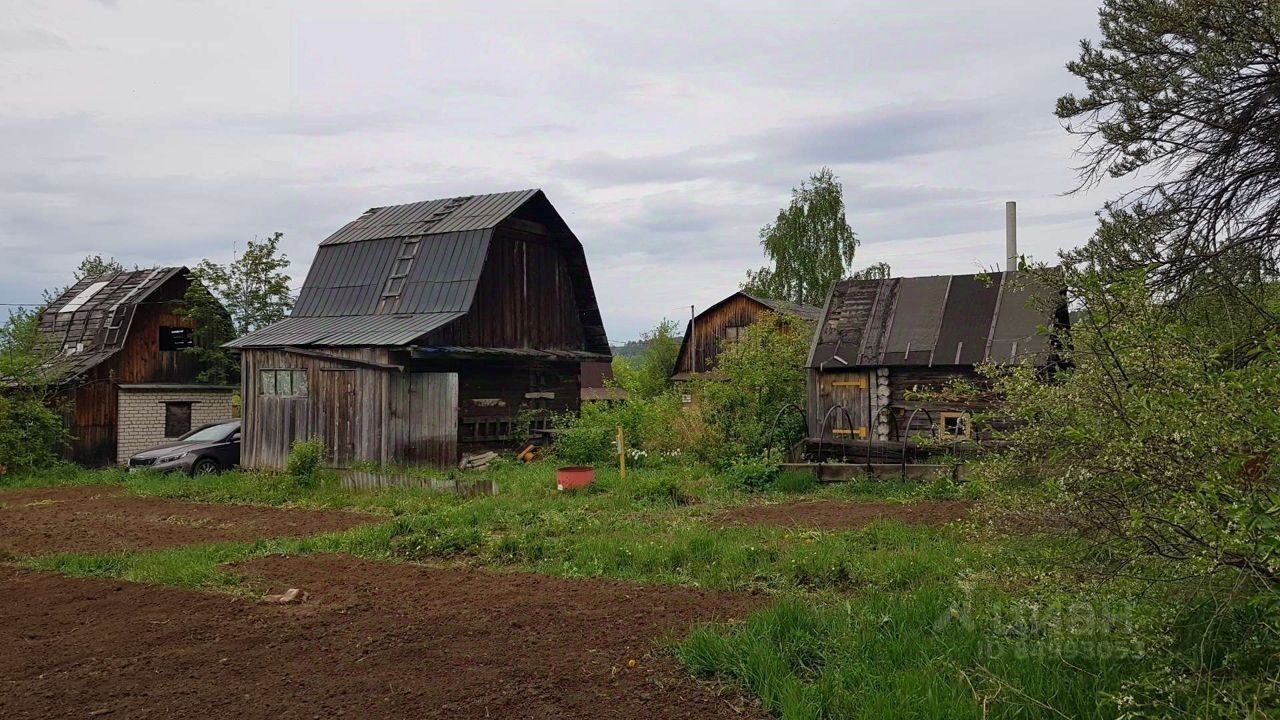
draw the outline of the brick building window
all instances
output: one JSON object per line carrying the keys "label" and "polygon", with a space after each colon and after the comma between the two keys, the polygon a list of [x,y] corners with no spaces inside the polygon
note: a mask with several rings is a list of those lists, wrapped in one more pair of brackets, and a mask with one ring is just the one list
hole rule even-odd
{"label": "brick building window", "polygon": [[165,438],[178,438],[191,431],[192,402],[165,402]]}
{"label": "brick building window", "polygon": [[173,351],[182,350],[193,346],[193,332],[192,328],[161,326],[159,330],[158,342],[160,351]]}
{"label": "brick building window", "polygon": [[307,371],[302,369],[264,369],[260,371],[258,394],[270,396],[297,397],[304,397],[308,395],[308,386]]}

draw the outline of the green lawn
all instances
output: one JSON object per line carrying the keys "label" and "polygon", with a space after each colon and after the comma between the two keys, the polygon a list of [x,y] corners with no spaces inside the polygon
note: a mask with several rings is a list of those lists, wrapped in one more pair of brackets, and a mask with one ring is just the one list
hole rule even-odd
{"label": "green lawn", "polygon": [[330,480],[305,489],[282,477],[235,473],[207,478],[73,471],[4,480],[2,487],[101,482],[122,485],[133,494],[204,502],[361,509],[379,516],[371,526],[306,539],[213,545],[137,553],[65,554],[22,559],[29,566],[77,576],[109,577],[243,594],[257,593],[224,565],[269,553],[343,552],[374,559],[523,569],[566,577],[596,577],[766,593],[775,599],[770,607],[736,624],[695,628],[673,650],[691,673],[744,686],[782,718],[1113,717],[1119,712],[1110,697],[1135,670],[1128,638],[1137,631],[1132,608],[1123,613],[1093,604],[1063,612],[1043,611],[1062,596],[1049,539],[1007,538],[978,530],[975,523],[932,528],[885,522],[846,532],[721,525],[715,519],[724,509],[742,504],[818,498],[908,501],[973,491],[962,488],[862,482],[814,488],[788,480],[790,491],[747,492],[732,488],[705,467],[631,469],[625,481],[607,469],[589,490],[561,494],[554,489],[553,466],[503,464],[487,473],[501,487],[498,495],[468,498],[416,490],[346,491]]}

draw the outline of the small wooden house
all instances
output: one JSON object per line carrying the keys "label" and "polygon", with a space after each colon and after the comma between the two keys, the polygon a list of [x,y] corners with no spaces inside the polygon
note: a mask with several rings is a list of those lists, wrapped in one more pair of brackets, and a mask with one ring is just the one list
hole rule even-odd
{"label": "small wooden house", "polygon": [[243,435],[242,464],[249,467],[282,468],[293,440],[318,437],[325,441],[331,466],[346,467],[354,463],[454,465],[463,454],[509,446],[533,427],[546,424],[549,414],[578,411],[582,362],[611,358],[582,245],[540,189],[462,197],[371,209],[321,242],[291,316],[229,344],[242,350]]}
{"label": "small wooden house", "polygon": [[978,408],[938,393],[954,380],[979,380],[978,364],[1032,362],[1047,368],[1057,362],[1058,333],[1068,326],[1064,288],[1047,286],[1043,278],[1026,272],[841,281],[832,288],[811,346],[808,362],[808,432],[810,439],[831,442],[856,439],[898,442],[918,433],[953,439],[974,439],[969,418]]}
{"label": "small wooden house", "polygon": [[671,378],[676,381],[689,380],[714,370],[718,356],[726,343],[737,339],[744,329],[765,316],[776,313],[790,314],[812,322],[817,320],[821,313],[821,308],[762,297],[738,291],[710,306],[694,317],[687,325]]}
{"label": "small wooden house", "polygon": [[193,280],[185,267],[169,267],[106,274],[82,279],[62,293],[39,317],[38,349],[48,359],[46,375],[53,404],[62,413],[72,438],[66,453],[69,459],[89,467],[125,463],[130,455],[183,434],[203,424],[232,418],[232,387],[196,384],[198,369],[193,355],[182,351],[193,344],[194,321],[181,313],[184,296]]}

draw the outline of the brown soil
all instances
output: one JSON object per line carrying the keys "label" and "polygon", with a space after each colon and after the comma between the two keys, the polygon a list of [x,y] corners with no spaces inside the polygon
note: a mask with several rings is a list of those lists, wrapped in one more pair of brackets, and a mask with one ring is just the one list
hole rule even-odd
{"label": "brown soil", "polygon": [[216,505],[129,496],[116,487],[85,486],[47,488],[0,492],[0,555],[18,556],[59,552],[82,552],[149,549],[204,543],[299,536],[331,532],[379,520],[374,516],[354,512],[301,510],[242,505]]}
{"label": "brown soil", "polygon": [[845,530],[862,528],[877,520],[890,519],[915,524],[939,525],[963,518],[973,504],[969,501],[925,501],[909,503],[816,501],[770,505],[741,506],[728,511],[720,516],[722,523],[782,526],[787,527],[808,527],[826,530]]}
{"label": "brown soil", "polygon": [[344,556],[264,557],[238,569],[276,591],[298,586],[310,595],[302,605],[269,605],[191,591],[118,582],[68,579],[48,574],[0,568],[0,716],[7,718],[83,717],[420,718],[760,718],[761,712],[688,677],[673,659],[658,651],[655,641],[698,621],[741,617],[763,602],[762,598],[683,588],[633,585],[603,580],[573,581],[530,574],[430,568],[365,561]]}

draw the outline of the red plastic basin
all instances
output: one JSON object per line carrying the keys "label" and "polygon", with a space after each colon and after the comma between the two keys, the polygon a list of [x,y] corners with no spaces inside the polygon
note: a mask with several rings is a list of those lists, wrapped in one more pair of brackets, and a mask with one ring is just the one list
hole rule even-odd
{"label": "red plastic basin", "polygon": [[556,472],[557,490],[565,490],[582,488],[592,483],[596,477],[594,467],[576,466],[558,468]]}

